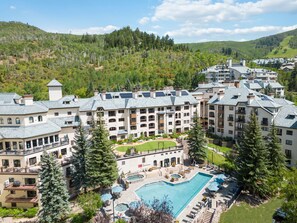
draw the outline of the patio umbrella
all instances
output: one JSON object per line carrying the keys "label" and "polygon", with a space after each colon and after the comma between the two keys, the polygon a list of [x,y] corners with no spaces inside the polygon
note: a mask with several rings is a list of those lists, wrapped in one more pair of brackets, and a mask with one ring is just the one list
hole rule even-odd
{"label": "patio umbrella", "polygon": [[129,207],[132,209],[136,209],[138,207],[139,203],[138,201],[134,201],[129,203]]}
{"label": "patio umbrella", "polygon": [[220,178],[216,178],[215,181],[221,184],[222,183],[224,182],[224,179]]}
{"label": "patio umbrella", "polygon": [[219,189],[219,184],[216,182],[211,182],[208,187],[208,190],[213,192],[217,192]]}
{"label": "patio umbrella", "polygon": [[123,188],[120,186],[116,186],[112,188],[112,193],[119,193],[123,191]]}
{"label": "patio umbrella", "polygon": [[216,174],[216,179],[220,179],[224,180],[228,177],[225,176],[225,174],[218,174],[217,176]]}
{"label": "patio umbrella", "polygon": [[106,193],[101,195],[101,200],[104,202],[111,199],[112,197],[113,196],[109,193]]}

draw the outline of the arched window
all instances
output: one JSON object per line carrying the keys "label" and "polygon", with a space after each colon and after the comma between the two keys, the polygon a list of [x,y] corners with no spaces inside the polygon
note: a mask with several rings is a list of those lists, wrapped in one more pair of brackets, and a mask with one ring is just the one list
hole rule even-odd
{"label": "arched window", "polygon": [[140,127],[147,127],[147,124],[141,124]]}
{"label": "arched window", "polygon": [[109,119],[110,124],[112,122],[116,122],[116,119]]}
{"label": "arched window", "polygon": [[154,123],[150,123],[149,126],[150,129],[155,128],[155,124]]}
{"label": "arched window", "polygon": [[11,118],[7,118],[7,122],[8,124],[12,124],[12,119]]}
{"label": "arched window", "polygon": [[4,119],[2,118],[0,118],[0,124],[4,124]]}
{"label": "arched window", "polygon": [[110,126],[109,131],[115,131],[116,129],[116,127],[111,127]]}
{"label": "arched window", "polygon": [[17,117],[15,120],[16,125],[17,124],[21,124],[20,119]]}
{"label": "arched window", "polygon": [[34,123],[34,119],[31,115],[29,118],[29,123]]}
{"label": "arched window", "polygon": [[111,141],[112,140],[117,140],[117,137],[114,135],[109,137]]}
{"label": "arched window", "polygon": [[141,122],[146,122],[147,120],[146,116],[141,116],[140,119]]}
{"label": "arched window", "polygon": [[38,117],[38,121],[41,122],[43,121],[43,118],[40,114]]}
{"label": "arched window", "polygon": [[179,120],[178,119],[175,123],[176,127],[177,126],[181,125],[181,121]]}
{"label": "arched window", "polygon": [[149,117],[149,121],[155,121],[155,116],[154,115],[150,115]]}

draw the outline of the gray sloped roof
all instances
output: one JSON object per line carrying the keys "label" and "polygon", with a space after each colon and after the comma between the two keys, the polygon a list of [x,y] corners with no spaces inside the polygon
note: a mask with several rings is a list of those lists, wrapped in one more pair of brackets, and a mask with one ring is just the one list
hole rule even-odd
{"label": "gray sloped roof", "polygon": [[62,128],[66,127],[70,127],[79,126],[80,122],[79,123],[79,118],[75,116],[69,116],[71,117],[66,117],[50,118],[49,120],[57,125]]}
{"label": "gray sloped roof", "polygon": [[294,105],[287,105],[282,107],[276,116],[274,120],[275,125],[279,127],[284,127],[288,128],[297,129],[297,107]]}
{"label": "gray sloped roof", "polygon": [[21,96],[15,93],[0,93],[0,105],[3,104],[12,104],[16,103],[13,101],[16,99],[20,99],[21,97]]}
{"label": "gray sloped roof", "polygon": [[10,127],[0,127],[0,139],[24,139],[49,134],[58,132],[62,129],[61,128],[55,124],[49,121],[46,123],[40,124],[27,126],[23,126],[17,127],[18,126]]}
{"label": "gray sloped roof", "polygon": [[262,89],[262,87],[257,83],[247,83],[245,84],[248,88],[253,90],[254,89]]}
{"label": "gray sloped roof", "polygon": [[62,84],[58,81],[55,79],[54,79],[48,83],[47,86],[50,87],[62,87]]}
{"label": "gray sloped roof", "polygon": [[77,108],[88,102],[91,99],[87,98],[78,98],[76,102],[75,97],[74,95],[68,95],[56,101],[37,101],[36,103],[46,107],[50,109],[68,108]]}
{"label": "gray sloped roof", "polygon": [[15,104],[10,104],[0,105],[0,115],[22,115],[39,113],[43,113],[48,111],[48,109],[44,106],[34,103],[33,105]]}
{"label": "gray sloped roof", "polygon": [[284,88],[282,85],[277,82],[271,82],[268,84],[272,87],[270,88]]}
{"label": "gray sloped roof", "polygon": [[[84,104],[80,107],[80,111],[92,111],[96,110],[101,107],[105,110],[111,110],[122,109],[133,108],[156,107],[176,105],[184,105],[186,101],[192,104],[197,104],[198,102],[193,96],[186,91],[182,91],[186,94],[178,97],[174,96],[175,92],[173,94],[161,96],[153,98],[149,97],[138,97],[137,99],[131,98],[113,98],[102,100],[101,94],[98,95],[91,98]],[[125,92],[125,94],[129,94],[129,92]],[[144,93],[149,93],[147,92],[141,92]],[[106,94],[111,94],[110,92]],[[118,93],[121,94],[121,92]],[[160,92],[162,91],[157,91]]]}

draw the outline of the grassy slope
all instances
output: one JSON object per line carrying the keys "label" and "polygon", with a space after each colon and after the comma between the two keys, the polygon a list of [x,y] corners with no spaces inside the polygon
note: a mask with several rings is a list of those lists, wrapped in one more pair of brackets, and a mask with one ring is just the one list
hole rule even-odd
{"label": "grassy slope", "polygon": [[221,223],[271,223],[272,221],[272,216],[275,210],[280,207],[283,201],[280,199],[271,199],[270,201],[257,207],[252,207],[245,203],[241,203],[240,205],[235,205],[229,210],[221,215],[220,222]]}
{"label": "grassy slope", "polygon": [[223,165],[221,164],[225,163],[225,159],[226,161],[225,157],[211,150],[207,149],[206,152],[207,150],[207,160],[209,163],[213,163],[218,166],[219,165]]}
{"label": "grassy slope", "polygon": [[294,36],[286,36],[288,37],[284,38],[282,42],[281,42],[279,47],[275,47],[267,56],[270,58],[277,57],[282,57],[291,58],[296,56],[297,54],[297,49],[293,49],[289,47],[289,43],[290,39]]}
{"label": "grassy slope", "polygon": [[[116,147],[116,150],[121,152],[125,152],[128,148],[134,147],[139,151],[145,151],[154,150],[159,148],[163,148],[163,143],[164,142],[164,148],[167,148],[176,146],[176,143],[172,141],[152,141],[151,142],[147,142],[139,145],[134,146],[132,145],[126,146],[122,146]],[[159,142],[163,142],[162,143],[161,143]],[[158,144],[159,143],[161,144]]]}

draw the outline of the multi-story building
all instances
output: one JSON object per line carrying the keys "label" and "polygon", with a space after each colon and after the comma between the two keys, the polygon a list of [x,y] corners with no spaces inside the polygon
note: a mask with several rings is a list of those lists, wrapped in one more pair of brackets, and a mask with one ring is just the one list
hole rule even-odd
{"label": "multi-story building", "polygon": [[[157,135],[165,133],[182,132],[189,130],[193,115],[199,111],[199,103],[187,90],[145,91],[121,92],[105,92],[99,93],[95,90],[94,97],[81,99],[74,95],[62,96],[62,84],[55,80],[48,84],[49,96],[49,101],[34,101],[31,95],[20,96],[13,93],[0,93],[0,158],[1,162],[0,175],[0,205],[7,207],[30,207],[37,206],[39,202],[37,186],[38,179],[39,165],[43,151],[54,154],[61,163],[68,188],[72,187],[69,177],[73,143],[76,127],[80,124],[87,128],[101,117],[109,133],[110,140],[118,140],[125,139],[130,136],[135,137]],[[166,159],[167,154],[162,158]]]}
{"label": "multi-story building", "polygon": [[296,129],[297,121],[296,110],[296,106],[291,102],[281,98],[273,98],[258,92],[249,89],[244,86],[237,88],[227,88],[219,92],[210,99],[208,103],[209,119],[208,124],[210,132],[223,137],[228,137],[236,139],[240,138],[243,132],[244,125],[248,122],[251,112],[255,112],[257,116],[261,126],[263,137],[267,136],[271,124],[274,122],[276,126],[282,134],[280,138],[282,146],[287,156],[289,165],[295,165],[297,160],[297,151],[295,138],[297,133]]}

